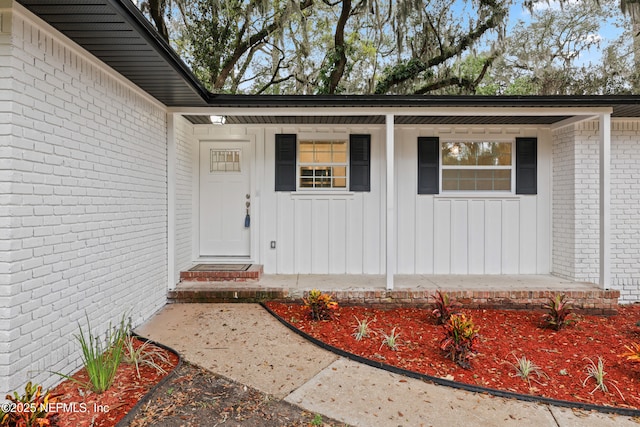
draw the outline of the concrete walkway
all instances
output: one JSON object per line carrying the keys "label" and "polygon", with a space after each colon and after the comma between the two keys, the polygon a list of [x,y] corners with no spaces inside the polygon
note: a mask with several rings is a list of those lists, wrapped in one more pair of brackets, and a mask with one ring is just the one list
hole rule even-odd
{"label": "concrete walkway", "polygon": [[166,306],[145,324],[135,330],[139,334],[174,348],[188,361],[208,369],[215,373],[260,390],[297,405],[312,413],[319,413],[353,426],[443,426],[462,425],[485,426],[514,426],[611,427],[638,426],[637,422],[628,417],[590,413],[482,395],[431,384],[360,364],[337,356],[308,342],[285,327],[257,304],[172,304]]}

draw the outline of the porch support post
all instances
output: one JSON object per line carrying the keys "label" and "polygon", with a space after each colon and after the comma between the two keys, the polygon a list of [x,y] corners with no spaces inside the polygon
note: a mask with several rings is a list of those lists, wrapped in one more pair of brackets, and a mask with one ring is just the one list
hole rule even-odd
{"label": "porch support post", "polygon": [[167,113],[167,207],[167,270],[168,290],[174,290],[177,281],[175,268],[176,264],[175,243],[175,220],[176,214],[175,191],[176,185],[175,181],[176,177],[176,143],[174,113]]}
{"label": "porch support post", "polygon": [[610,182],[611,154],[611,118],[610,114],[599,114],[599,121],[600,144],[599,151],[599,174],[600,186],[599,190],[600,230],[600,251],[599,270],[600,272],[599,283],[602,289],[609,289],[611,284],[611,274],[610,219],[610,193],[611,189]]}
{"label": "porch support post", "polygon": [[394,287],[394,276],[396,267],[395,262],[396,258],[395,231],[395,208],[394,155],[394,114],[387,114],[386,117],[386,289],[391,291]]}

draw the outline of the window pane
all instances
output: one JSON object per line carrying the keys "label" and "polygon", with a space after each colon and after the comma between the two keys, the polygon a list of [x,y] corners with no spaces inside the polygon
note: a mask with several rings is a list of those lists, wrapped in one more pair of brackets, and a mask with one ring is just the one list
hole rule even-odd
{"label": "window pane", "polygon": [[504,191],[508,191],[511,190],[511,181],[510,177],[507,179],[496,179],[494,182],[494,190]]}
{"label": "window pane", "polygon": [[346,163],[347,161],[347,155],[346,151],[339,151],[333,153],[333,161],[337,163]]}
{"label": "window pane", "polygon": [[299,148],[300,152],[312,152],[314,151],[313,146],[314,145],[312,141],[301,141],[299,145]]}
{"label": "window pane", "polygon": [[340,177],[346,177],[346,167],[342,166],[337,166],[339,167],[334,167],[332,168],[333,174],[333,176]]}
{"label": "window pane", "polygon": [[347,148],[347,142],[345,141],[333,141],[333,151],[336,152],[345,152],[346,154]]}
{"label": "window pane", "polygon": [[512,144],[510,143],[483,142],[478,144],[478,165],[499,166],[506,166],[511,165],[511,150]]}
{"label": "window pane", "polygon": [[458,165],[463,166],[508,166],[512,164],[511,157],[512,143],[508,142],[446,142],[442,144],[442,164],[445,166],[454,166]]}
{"label": "window pane", "polygon": [[499,170],[495,170],[494,174],[495,174],[496,179],[500,179],[504,180],[505,179],[509,179],[510,181],[511,175],[511,170],[509,169],[501,169]]}
{"label": "window pane", "polygon": [[210,172],[240,172],[240,150],[230,149],[218,150],[210,149]]}
{"label": "window pane", "polygon": [[460,179],[458,183],[458,190],[463,191],[472,191],[476,190],[476,181],[472,179]]}
{"label": "window pane", "polygon": [[[301,141],[299,146],[300,148],[299,161],[304,166],[300,166],[300,181],[299,186],[302,188],[346,188],[347,180],[347,141]],[[335,164],[343,164],[338,166]]]}
{"label": "window pane", "polygon": [[313,161],[313,152],[300,152],[300,162],[303,163],[312,163]]}
{"label": "window pane", "polygon": [[316,151],[314,159],[314,163],[331,163],[331,152],[329,151]]}
{"label": "window pane", "polygon": [[442,184],[443,190],[449,190],[453,191],[458,190],[458,170],[442,170]]}
{"label": "window pane", "polygon": [[445,191],[511,191],[511,170],[507,169],[485,169],[487,170],[477,169],[472,170],[466,169],[446,169],[441,172],[443,181],[442,188]]}
{"label": "window pane", "polygon": [[474,143],[457,142],[453,143],[443,143],[442,150],[443,165],[474,165],[476,157],[476,148]]}
{"label": "window pane", "polygon": [[340,178],[336,177],[334,180],[334,188],[346,188],[346,178]]}

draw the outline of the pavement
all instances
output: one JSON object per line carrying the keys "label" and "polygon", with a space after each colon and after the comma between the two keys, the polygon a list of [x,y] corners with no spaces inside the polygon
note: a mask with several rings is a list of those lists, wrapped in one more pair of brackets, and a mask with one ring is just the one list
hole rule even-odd
{"label": "pavement", "polygon": [[138,334],[175,349],[188,361],[225,377],[254,388],[296,405],[312,413],[318,413],[353,426],[375,427],[380,426],[511,426],[612,427],[639,426],[639,422],[630,417],[575,410],[484,395],[432,384],[361,364],[335,355],[305,340],[283,325],[258,304],[169,304],[136,330]]}

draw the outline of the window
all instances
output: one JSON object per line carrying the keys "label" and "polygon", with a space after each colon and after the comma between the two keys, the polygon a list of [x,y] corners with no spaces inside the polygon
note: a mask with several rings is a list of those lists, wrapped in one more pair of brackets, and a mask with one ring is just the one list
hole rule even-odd
{"label": "window", "polygon": [[237,149],[226,149],[218,150],[210,149],[210,173],[219,172],[240,172],[240,160],[241,150]]}
{"label": "window", "polygon": [[299,188],[322,188],[347,189],[347,151],[348,145],[346,140],[304,140],[299,142]]}
{"label": "window", "polygon": [[340,139],[306,138],[299,141],[296,134],[275,134],[275,191],[281,191],[292,192],[298,189],[322,189],[349,190],[355,192],[369,192],[371,188],[370,170],[371,166],[371,136],[367,134],[351,134],[348,139]]}
{"label": "window", "polygon": [[509,142],[492,142],[488,141],[476,142],[468,142],[442,142],[441,147],[441,179],[443,191],[512,191],[513,160],[513,144]]}

